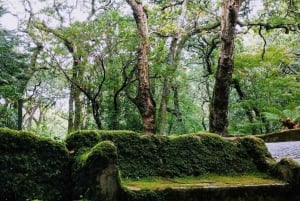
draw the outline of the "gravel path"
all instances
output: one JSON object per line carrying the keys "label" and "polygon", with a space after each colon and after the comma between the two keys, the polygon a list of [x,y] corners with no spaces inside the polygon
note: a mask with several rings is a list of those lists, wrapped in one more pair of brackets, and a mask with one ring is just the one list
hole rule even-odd
{"label": "gravel path", "polygon": [[292,158],[300,163],[300,141],[292,141],[288,142],[282,142],[270,143],[266,143],[266,147],[267,146],[269,151],[276,160],[279,160],[285,157],[287,157]]}

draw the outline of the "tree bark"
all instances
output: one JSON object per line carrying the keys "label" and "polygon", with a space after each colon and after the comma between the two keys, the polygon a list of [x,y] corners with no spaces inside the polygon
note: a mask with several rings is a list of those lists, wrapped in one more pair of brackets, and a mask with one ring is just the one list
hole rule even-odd
{"label": "tree bark", "polygon": [[66,46],[69,51],[73,56],[73,64],[72,71],[73,71],[71,79],[70,93],[69,100],[69,108],[68,129],[68,133],[75,131],[80,129],[82,112],[82,103],[80,98],[81,92],[79,88],[77,87],[75,83],[79,83],[82,78],[82,70],[80,69],[81,57],[79,56],[74,56],[74,55],[78,54],[77,51],[76,46],[71,43],[67,43],[67,41],[64,41]]}
{"label": "tree bark", "polygon": [[136,0],[127,0],[127,3],[131,6],[138,30],[139,41],[138,56],[137,67],[138,89],[136,98],[133,99],[134,104],[136,105],[142,118],[143,123],[143,133],[155,133],[156,127],[155,115],[156,109],[155,102],[152,97],[150,88],[149,73],[148,62],[149,64],[149,55],[150,43],[148,27],[148,23],[147,14],[143,4]]}
{"label": "tree bark", "polygon": [[174,95],[174,101],[173,99],[174,103],[174,110],[177,121],[178,127],[178,132],[182,134],[183,133],[185,132],[185,129],[183,120],[181,112],[180,107],[179,101],[178,88],[177,86],[173,86],[172,88]]}
{"label": "tree bark", "polygon": [[18,120],[17,126],[18,130],[22,130],[23,114],[22,110],[23,108],[23,100],[24,99],[20,98],[18,100],[18,118],[17,122]]}
{"label": "tree bark", "polygon": [[230,90],[231,85],[232,81],[232,77],[234,66],[234,50],[235,28],[237,22],[239,9],[242,2],[242,0],[223,0],[222,4],[221,25],[221,48],[219,56],[217,71],[215,77],[215,83],[213,91],[212,100],[210,107],[210,114],[209,131],[221,135],[228,135],[228,110]]}

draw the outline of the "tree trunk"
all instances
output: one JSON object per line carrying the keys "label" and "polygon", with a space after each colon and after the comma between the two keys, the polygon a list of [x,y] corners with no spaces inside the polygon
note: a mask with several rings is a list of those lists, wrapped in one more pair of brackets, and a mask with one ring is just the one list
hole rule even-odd
{"label": "tree trunk", "polygon": [[173,86],[172,89],[173,89],[174,97],[173,96],[174,100],[173,99],[174,103],[174,111],[176,116],[178,127],[178,132],[181,134],[185,132],[185,129],[183,120],[182,115],[180,109],[179,101],[178,88],[177,86]]}
{"label": "tree trunk", "polygon": [[95,122],[98,128],[99,129],[103,129],[102,124],[101,118],[101,114],[100,109],[101,103],[95,99],[93,100],[91,100],[92,107],[92,111]]}
{"label": "tree trunk", "polygon": [[[73,56],[73,67],[72,71],[73,71],[70,89],[69,104],[69,108],[68,129],[68,133],[75,131],[80,129],[81,122],[82,104],[80,99],[81,91],[75,83],[80,83],[80,82],[82,75],[80,68],[80,66],[81,58],[79,57]],[[71,54],[77,54],[74,47],[72,46],[67,46]]]}
{"label": "tree trunk", "polygon": [[152,97],[150,89],[149,72],[148,66],[149,56],[150,41],[149,37],[147,13],[143,5],[139,1],[133,0],[127,0],[127,3],[131,6],[138,30],[139,40],[138,59],[137,68],[138,88],[137,97],[133,100],[139,111],[142,118],[143,124],[143,133],[155,133],[156,126],[155,115],[156,109],[155,102]]}
{"label": "tree trunk", "polygon": [[[170,91],[171,79],[168,74],[164,76],[163,84],[163,88],[161,97],[161,101],[159,109],[159,121],[158,125],[159,129],[159,134],[165,134],[165,132],[167,121],[167,110],[169,97]],[[167,73],[174,73],[175,69],[174,64],[174,59],[176,52],[176,48],[178,43],[178,39],[175,37],[173,37],[169,50],[168,57],[168,69]]]}
{"label": "tree trunk", "polygon": [[18,99],[18,118],[17,122],[18,120],[17,126],[18,124],[18,130],[22,130],[23,115],[22,111],[23,107],[23,99],[19,98],[21,99]]}
{"label": "tree trunk", "polygon": [[234,48],[235,28],[237,21],[241,0],[223,0],[222,6],[221,27],[221,48],[218,63],[217,71],[215,77],[215,83],[213,91],[212,102],[210,106],[210,119],[209,128],[210,132],[216,133],[222,135],[228,135],[228,110],[230,90],[231,85],[232,81],[232,76],[234,65]]}
{"label": "tree trunk", "polygon": [[161,96],[161,100],[159,108],[158,117],[158,130],[159,134],[164,134],[166,133],[167,117],[167,107],[168,103],[169,91],[168,79],[165,77],[164,76],[162,92]]}

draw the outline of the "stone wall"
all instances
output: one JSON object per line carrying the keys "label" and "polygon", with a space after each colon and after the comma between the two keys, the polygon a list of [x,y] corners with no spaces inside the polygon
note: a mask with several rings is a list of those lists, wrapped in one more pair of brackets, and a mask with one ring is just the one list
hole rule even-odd
{"label": "stone wall", "polygon": [[276,142],[293,141],[300,141],[300,129],[289,129],[291,130],[287,130],[275,133],[268,134],[262,135],[258,135],[256,136],[262,139],[266,142]]}
{"label": "stone wall", "polygon": [[[272,159],[265,146],[263,140],[253,137],[238,138],[232,141],[227,141],[218,136],[210,134],[194,134],[168,137],[147,135],[142,135],[128,131],[81,131],[70,135],[65,142],[56,142],[38,137],[33,133],[4,129],[0,129],[0,200],[28,201],[33,200],[64,201],[78,200],[105,201],[172,201],[176,200],[189,201],[213,201],[218,200],[227,201],[299,201],[300,165],[289,159],[285,159],[277,163]],[[119,173],[124,177],[163,176],[190,176],[208,173],[220,174],[257,172],[267,172],[289,183],[287,184],[252,186],[229,187],[213,188],[172,188],[150,191],[131,191],[121,186]]]}

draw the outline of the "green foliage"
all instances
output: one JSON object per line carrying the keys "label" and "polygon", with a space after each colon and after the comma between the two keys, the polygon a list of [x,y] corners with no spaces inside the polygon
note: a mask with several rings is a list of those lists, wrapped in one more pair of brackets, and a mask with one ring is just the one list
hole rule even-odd
{"label": "green foliage", "polygon": [[37,199],[53,201],[62,200],[66,200],[69,195],[68,188],[69,183],[68,179],[69,169],[69,160],[68,153],[64,145],[50,140],[40,138],[31,133],[25,132],[19,132],[7,129],[0,129],[0,164],[1,168],[0,173],[0,196],[1,200],[11,200],[20,201]]}
{"label": "green foliage", "polygon": [[[95,98],[99,107],[99,113],[103,129],[133,130],[137,132],[142,131],[140,114],[128,96],[135,97],[137,82],[135,78],[136,52],[138,45],[137,28],[130,12],[123,12],[122,2],[113,2],[95,1],[94,7],[91,2],[78,2],[77,6],[67,1],[55,2],[53,6],[41,0],[41,7],[33,11],[39,16],[49,19],[47,26],[55,31],[51,34],[42,23],[32,20],[28,25],[31,40],[44,43],[45,48],[39,53],[35,68],[41,70],[27,83],[31,72],[25,64],[23,55],[15,54],[16,40],[4,33],[4,39],[0,41],[2,60],[7,66],[1,65],[0,85],[0,94],[9,104],[2,104],[0,125],[11,127],[16,126],[16,97],[22,97],[25,87],[31,91],[36,87],[44,90],[36,90],[34,96],[25,107],[36,106],[34,99],[48,100],[52,103],[64,100],[69,91],[70,83],[63,77],[62,68],[69,77],[78,75],[76,82],[84,91],[78,100],[83,107],[80,125],[80,129],[95,129],[90,101],[86,97]],[[207,129],[209,112],[208,107],[211,98],[220,39],[218,33],[219,9],[223,1],[187,1],[186,8],[182,1],[152,0],[146,6],[150,36],[150,47],[149,64],[151,84],[151,90],[158,108],[162,99],[163,86],[166,79],[170,91],[167,102],[168,113],[163,116],[165,126],[157,126],[164,129],[163,133],[182,134]],[[230,132],[247,134],[273,132],[280,127],[273,122],[264,119],[264,112],[268,112],[275,107],[279,110],[286,110],[292,106],[299,106],[299,58],[298,54],[299,44],[298,24],[299,20],[299,1],[289,2],[285,0],[266,0],[250,12],[253,6],[251,1],[243,3],[239,16],[244,25],[250,24],[248,34],[253,34],[245,39],[243,34],[245,26],[241,27],[241,33],[236,44],[235,71],[235,78],[239,79],[246,98],[240,101],[233,89],[230,113]],[[65,123],[67,116],[61,112],[53,113],[54,104],[50,104],[45,116],[45,121],[36,128],[23,127],[34,131],[50,134],[57,123],[46,115],[62,116]],[[182,124],[178,121],[174,112],[174,97],[172,93],[172,85],[178,89],[180,117]],[[72,56],[80,58],[78,72],[72,71]],[[175,59],[172,65],[171,42],[174,38],[177,43]],[[266,50],[262,61],[263,40],[258,33],[259,27],[266,42]],[[78,11],[91,18],[77,19],[74,14]],[[253,113],[255,106],[258,111],[252,121],[248,118],[249,111]],[[69,42],[74,45],[73,54],[65,45]],[[56,87],[57,80],[65,80],[60,87]],[[101,89],[97,88],[104,79]],[[22,42],[27,43],[28,36]],[[158,109],[158,118],[162,112]],[[60,78],[53,80],[53,75]],[[37,23],[33,27],[31,23]]]}
{"label": "green foliage", "polygon": [[270,108],[269,112],[265,112],[264,114],[266,118],[270,121],[277,122],[277,123],[281,121],[282,120],[290,119],[294,122],[300,122],[300,106],[293,109],[290,109],[280,110],[276,108]]}
{"label": "green foliage", "polygon": [[29,78],[27,71],[29,67],[25,63],[26,59],[26,55],[16,52],[15,49],[19,42],[16,36],[10,32],[0,29],[0,53],[1,63],[0,68],[1,72],[0,79],[0,87],[1,91],[0,95],[5,98],[9,97],[15,99],[21,96],[25,86]]}
{"label": "green foliage", "polygon": [[[76,154],[80,155],[84,158],[88,157],[84,153],[99,142],[96,140],[104,141],[108,140],[113,142],[116,146],[118,151],[118,160],[120,167],[121,176],[125,178],[135,178],[151,176],[164,176],[171,177],[188,175],[192,176],[201,175],[208,173],[213,173],[222,175],[233,173],[237,173],[254,172],[258,170],[266,171],[267,167],[267,163],[262,161],[271,157],[268,152],[264,144],[258,139],[254,138],[248,139],[242,139],[238,142],[229,142],[216,135],[210,134],[192,134],[188,135],[167,137],[163,136],[147,135],[141,135],[132,132],[116,131],[112,132],[102,131],[81,131],[70,135],[66,140],[67,147],[75,150]],[[251,161],[248,159],[256,157]],[[85,135],[88,138],[85,140]]]}
{"label": "green foliage", "polygon": [[[234,77],[239,83],[243,94],[242,98],[234,89],[231,98],[232,102],[231,106],[230,125],[231,132],[248,134],[251,133],[253,134],[266,133],[277,131],[281,127],[280,118],[284,118],[284,116],[291,116],[287,118],[295,118],[298,114],[297,108],[300,104],[299,100],[300,94],[299,92],[298,71],[293,64],[295,61],[295,56],[292,52],[292,48],[288,48],[287,46],[281,44],[279,45],[268,45],[263,60],[260,53],[246,52],[242,52],[237,55],[235,61],[235,70]],[[286,70],[287,69],[291,69],[292,73]]]}
{"label": "green foliage", "polygon": [[0,79],[0,116],[0,126],[15,129],[17,128],[17,102],[22,96],[24,92],[27,83],[29,79],[28,70],[28,65],[26,65],[26,55],[19,53],[15,50],[19,43],[17,37],[12,33],[7,31],[0,28],[0,72],[1,70]]}
{"label": "green foliage", "polygon": [[10,107],[4,106],[0,104],[0,127],[15,128],[16,130],[17,126],[17,113],[16,108],[12,108]]}

